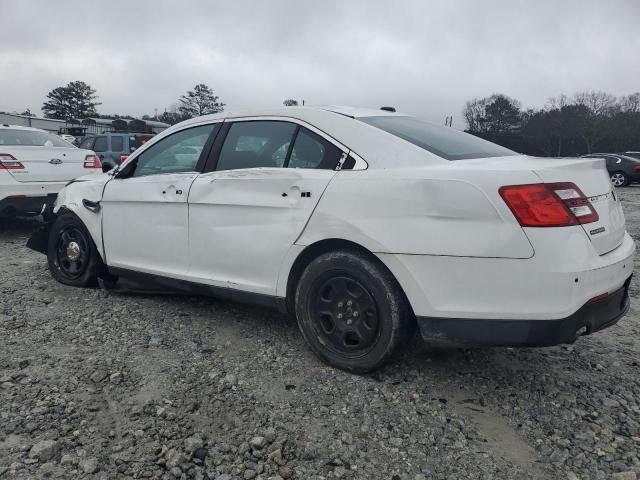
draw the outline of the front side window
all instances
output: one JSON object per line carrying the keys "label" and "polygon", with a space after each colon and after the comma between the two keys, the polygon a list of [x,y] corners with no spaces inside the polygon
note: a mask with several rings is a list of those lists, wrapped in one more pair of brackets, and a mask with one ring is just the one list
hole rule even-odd
{"label": "front side window", "polygon": [[296,137],[288,165],[288,168],[335,169],[339,161],[342,151],[338,148],[318,135],[302,127]]}
{"label": "front side window", "polygon": [[103,136],[100,136],[96,138],[93,150],[97,152],[105,152],[107,149],[107,137]]}
{"label": "front side window", "polygon": [[517,155],[517,153],[505,148],[470,134],[452,128],[435,125],[410,116],[383,116],[363,117],[358,119],[364,122],[396,136],[447,160],[458,160]]}
{"label": "front side window", "polygon": [[137,177],[164,173],[195,172],[198,161],[206,143],[217,124],[209,124],[180,131],[165,138],[150,147],[136,158],[136,164],[132,176]]}
{"label": "front side window", "polygon": [[6,129],[0,129],[0,146],[4,145],[17,146],[34,146],[57,147],[72,147],[73,145],[65,141],[57,135],[53,135],[43,131],[32,130]]}
{"label": "front side window", "polygon": [[296,124],[280,121],[247,121],[233,123],[228,132],[221,150],[216,170],[227,170],[253,168],[277,167],[283,167],[285,162],[288,149],[296,129]]}

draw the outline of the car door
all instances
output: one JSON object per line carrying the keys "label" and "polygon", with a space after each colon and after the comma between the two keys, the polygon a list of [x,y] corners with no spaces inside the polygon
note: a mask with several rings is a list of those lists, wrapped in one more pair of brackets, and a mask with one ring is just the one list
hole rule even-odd
{"label": "car door", "polygon": [[165,137],[146,148],[128,162],[117,176],[106,184],[102,202],[103,239],[107,265],[114,267],[178,278],[184,276],[188,269],[188,212],[187,199],[190,188],[204,162],[207,143],[217,130],[217,124],[207,124],[183,129]]}
{"label": "car door", "polygon": [[313,210],[335,172],[335,168],[342,154],[342,150],[316,133],[288,121],[262,120],[235,121],[223,129],[228,131],[219,149],[215,170],[201,175],[194,182],[189,197],[190,277],[197,282],[269,295],[275,295],[279,268],[284,257],[303,230]]}

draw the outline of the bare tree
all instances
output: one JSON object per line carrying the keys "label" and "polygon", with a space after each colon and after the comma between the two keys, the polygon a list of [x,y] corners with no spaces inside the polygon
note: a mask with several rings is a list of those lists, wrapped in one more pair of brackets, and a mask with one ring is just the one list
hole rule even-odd
{"label": "bare tree", "polygon": [[593,115],[605,115],[611,113],[616,104],[616,97],[605,92],[599,91],[589,91],[587,92],[579,92],[574,95],[574,103],[578,105],[584,105]]}
{"label": "bare tree", "polygon": [[623,112],[627,112],[636,113],[640,112],[640,92],[637,92],[620,98],[620,105]]}

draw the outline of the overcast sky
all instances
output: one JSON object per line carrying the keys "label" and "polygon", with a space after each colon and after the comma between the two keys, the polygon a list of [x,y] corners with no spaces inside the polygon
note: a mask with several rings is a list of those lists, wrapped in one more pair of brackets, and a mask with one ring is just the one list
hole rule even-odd
{"label": "overcast sky", "polygon": [[254,106],[280,105],[285,98],[305,99],[308,104],[334,104],[377,107],[386,105],[442,123],[446,115],[454,115],[454,126],[462,127],[461,111],[466,100],[499,92],[518,98],[525,107],[543,105],[551,95],[596,89],[622,96],[640,90],[640,0],[508,0],[326,1],[322,0],[132,1],[60,1],[0,0],[0,110],[31,110],[38,113],[48,91],[73,80],[83,80],[96,89],[102,103],[99,112],[138,115],[160,113],[197,83],[208,83],[230,110]]}

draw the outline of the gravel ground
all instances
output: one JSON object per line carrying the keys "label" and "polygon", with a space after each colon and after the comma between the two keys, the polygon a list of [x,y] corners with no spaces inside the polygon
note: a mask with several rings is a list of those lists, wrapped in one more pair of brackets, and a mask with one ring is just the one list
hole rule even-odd
{"label": "gravel ground", "polygon": [[[0,478],[4,478],[323,479],[602,479],[635,480],[640,468],[640,305],[633,305],[629,316],[607,331],[579,340],[575,345],[542,349],[433,350],[416,340],[397,360],[374,375],[358,377],[322,365],[305,346],[294,322],[273,311],[205,298],[174,295],[128,294],[69,288],[52,281],[44,257],[23,246],[35,222],[20,219],[0,224]],[[636,239],[640,234],[640,186],[622,191],[629,230]]]}

